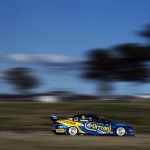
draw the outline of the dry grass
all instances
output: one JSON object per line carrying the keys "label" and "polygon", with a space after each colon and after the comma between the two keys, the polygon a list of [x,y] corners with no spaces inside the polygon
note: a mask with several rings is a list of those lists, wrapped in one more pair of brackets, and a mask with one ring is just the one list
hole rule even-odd
{"label": "dry grass", "polygon": [[[56,103],[0,103],[0,150],[60,150],[58,149],[65,150],[81,149],[92,150],[90,149],[99,150],[113,150],[117,149],[126,150],[149,150],[150,148],[150,101],[132,101],[128,102],[126,101],[122,102],[114,101],[92,101],[82,102],[76,101],[78,102]],[[93,136],[65,136],[54,135],[51,131],[51,124],[49,118],[49,114],[56,114],[62,118],[66,118],[77,113],[91,113],[100,114],[111,120],[120,121],[125,122],[131,124],[135,128],[136,136],[134,137],[115,137]],[[138,135],[138,133],[143,133],[143,135]]]}
{"label": "dry grass", "polygon": [[61,118],[66,118],[75,114],[82,113],[93,113],[105,116],[107,118],[114,121],[119,121],[127,123],[132,125],[135,129],[136,133],[150,133],[150,102],[138,101],[125,102],[109,101],[90,101],[82,102],[76,101],[78,102],[54,103],[0,103],[0,129],[1,131],[16,130],[24,130],[49,131],[51,127],[51,123],[49,119],[49,115],[52,114],[58,115]]}

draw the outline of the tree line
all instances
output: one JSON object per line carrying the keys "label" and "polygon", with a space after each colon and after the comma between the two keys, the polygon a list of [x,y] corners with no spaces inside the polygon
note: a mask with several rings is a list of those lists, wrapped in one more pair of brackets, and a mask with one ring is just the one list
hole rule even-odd
{"label": "tree line", "polygon": [[[86,61],[82,62],[82,66],[83,66],[80,76],[81,78],[93,81],[97,84],[97,87],[98,93],[108,94],[113,88],[113,83],[118,82],[141,83],[148,83],[150,80],[150,25],[147,25],[144,30],[141,31],[137,33],[139,35],[143,37],[147,40],[146,44],[132,43],[128,43],[120,44],[108,49],[102,49],[100,48],[96,49],[92,49],[88,51],[86,57]],[[21,92],[26,92],[40,85],[39,79],[38,79],[33,75],[31,70],[27,68],[11,68],[11,69],[5,72],[5,80],[9,83],[11,83],[15,87],[17,91]]]}

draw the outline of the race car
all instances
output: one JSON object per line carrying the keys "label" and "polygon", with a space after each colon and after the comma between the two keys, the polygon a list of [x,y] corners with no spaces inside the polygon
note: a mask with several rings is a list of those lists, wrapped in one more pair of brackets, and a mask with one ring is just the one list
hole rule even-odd
{"label": "race car", "polygon": [[105,135],[124,136],[134,136],[134,132],[133,127],[127,124],[119,122],[113,122],[101,116],[100,116],[93,114],[78,114],[71,117],[66,120],[62,120],[58,119],[58,117],[54,115],[51,115],[50,117],[52,121],[53,125],[52,131],[56,134],[62,134],[75,135],[79,135],[83,134],[84,135]]}

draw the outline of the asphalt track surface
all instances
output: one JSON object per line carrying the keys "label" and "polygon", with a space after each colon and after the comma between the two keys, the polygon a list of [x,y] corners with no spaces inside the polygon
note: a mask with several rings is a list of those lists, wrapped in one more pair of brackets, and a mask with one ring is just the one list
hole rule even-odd
{"label": "asphalt track surface", "polygon": [[139,134],[133,137],[123,137],[103,136],[92,136],[80,135],[76,136],[62,135],[56,135],[50,132],[21,132],[17,133],[15,132],[11,132],[1,131],[0,134],[0,150],[56,150],[61,149],[59,150],[64,150],[71,149],[69,150],[76,149],[81,149],[92,150],[90,149],[97,150],[101,149],[108,150],[119,149],[126,150],[124,149],[131,150],[135,150],[133,149],[140,150],[149,150],[150,148],[150,135]]}

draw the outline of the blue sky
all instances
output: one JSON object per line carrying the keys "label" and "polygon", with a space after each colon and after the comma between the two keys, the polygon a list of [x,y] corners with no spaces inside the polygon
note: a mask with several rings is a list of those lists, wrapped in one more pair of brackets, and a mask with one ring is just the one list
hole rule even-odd
{"label": "blue sky", "polygon": [[[150,0],[125,0],[127,1],[119,0],[0,0],[0,56],[19,53],[28,54],[50,54],[64,56],[74,59],[85,59],[85,55],[88,50],[94,48],[108,48],[117,44],[128,42],[135,42],[142,43],[146,41],[136,35],[136,31],[142,30],[145,24],[150,23]],[[74,74],[53,73],[44,71],[44,68],[35,64],[21,64],[0,61],[0,68],[5,69],[5,68],[23,66],[32,67],[38,70],[38,76],[42,79],[43,85],[36,90],[40,92],[47,91],[59,88],[64,88],[83,93],[96,93],[95,91],[96,85],[78,78]],[[128,94],[128,89],[124,90],[126,86],[119,85],[116,86],[118,94]],[[0,89],[0,93],[13,91],[7,84],[1,83],[4,88]],[[143,85],[142,87],[143,91],[140,90],[141,93],[147,93],[148,91],[149,85]]]}

